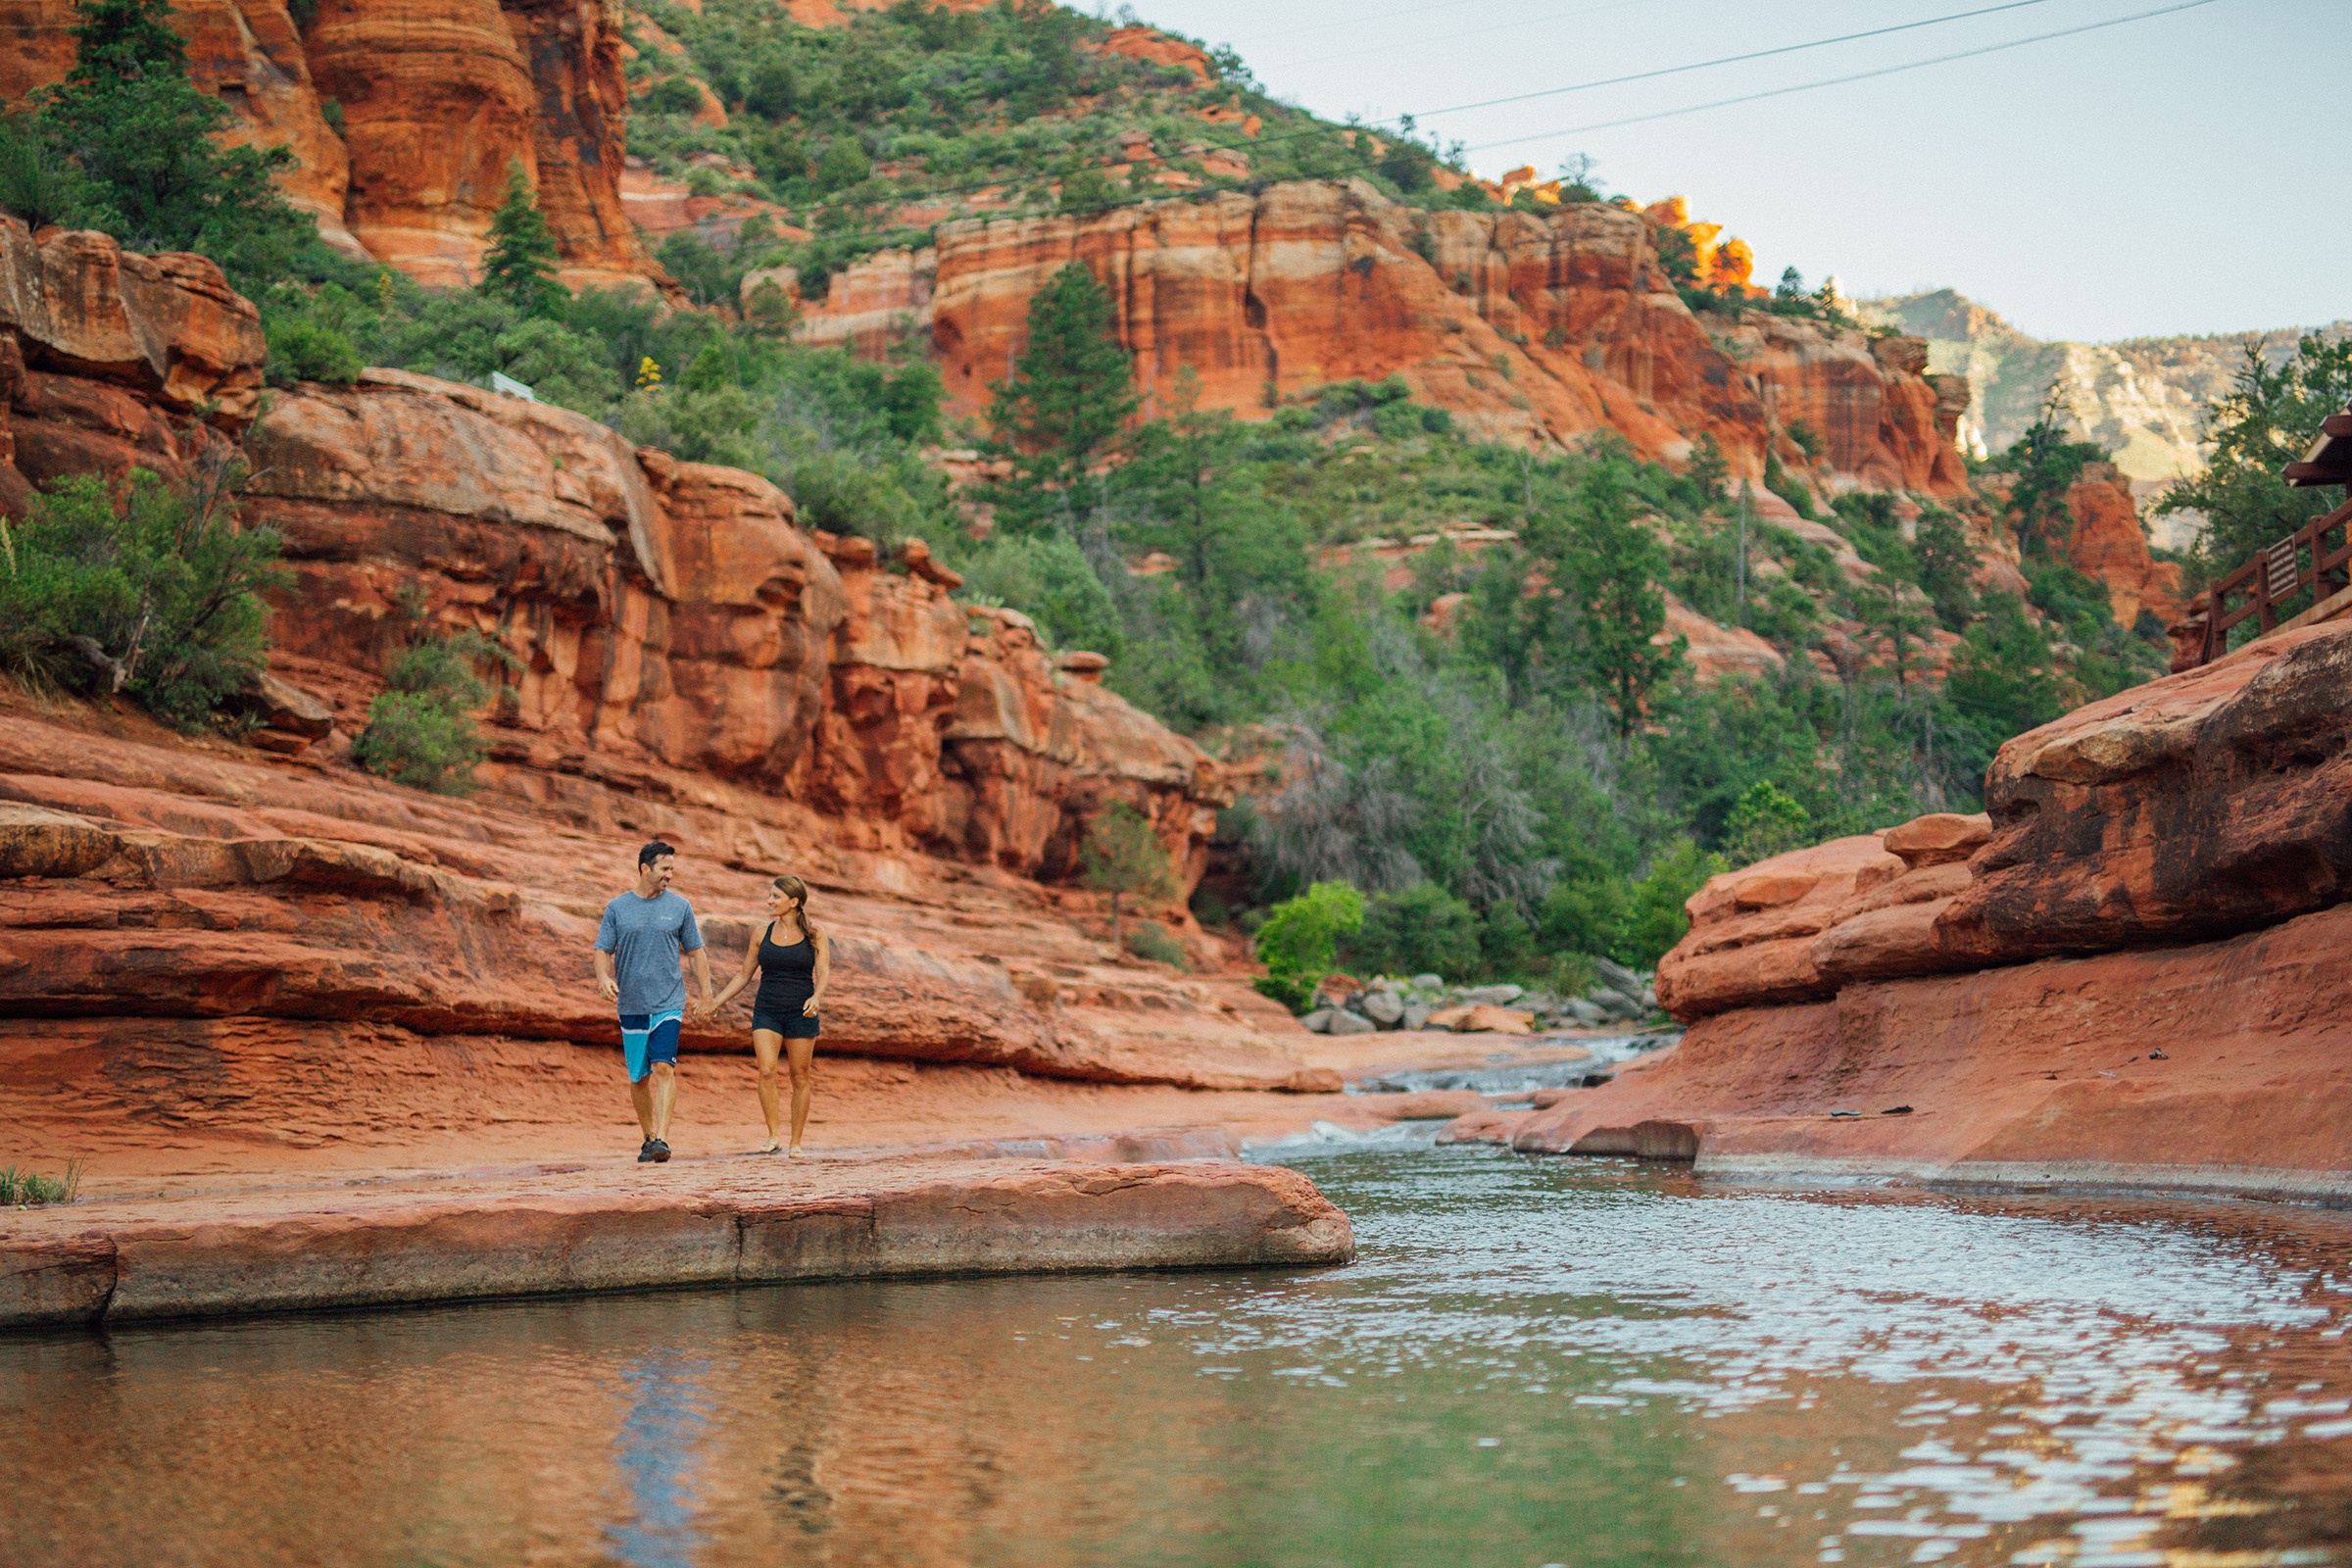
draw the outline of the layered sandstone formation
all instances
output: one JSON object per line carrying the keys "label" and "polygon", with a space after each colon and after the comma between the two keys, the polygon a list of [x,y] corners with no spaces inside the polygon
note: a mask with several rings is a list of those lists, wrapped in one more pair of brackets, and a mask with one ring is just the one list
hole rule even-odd
{"label": "layered sandstone formation", "polygon": [[91,232],[48,230],[37,245],[23,223],[0,213],[0,514],[19,514],[36,485],[85,471],[119,478],[135,466],[174,479],[198,454],[222,447],[257,410],[264,348],[258,312],[228,287],[213,262],[188,254],[148,257],[124,252],[109,237]]}
{"label": "layered sandstone formation", "polygon": [[[108,1159],[149,1150],[406,1149],[509,1123],[576,1118],[612,1038],[586,957],[598,911],[652,833],[678,845],[721,972],[750,942],[769,875],[792,870],[816,886],[840,979],[824,1015],[828,1045],[852,1054],[1111,1084],[1336,1089],[1287,1048],[1297,1029],[1238,981],[1201,981],[1116,956],[1087,930],[1097,900],[1040,883],[1071,871],[1084,823],[1113,798],[1145,811],[1190,885],[1227,786],[1209,759],[1100,686],[1100,658],[1048,660],[1021,616],[956,604],[955,578],[915,544],[883,562],[866,541],[802,532],[789,498],[753,473],[672,461],[569,412],[391,370],[276,393],[245,435],[248,520],[280,533],[294,581],[277,596],[275,673],[246,700],[248,743],[177,737],[135,718],[7,700],[0,731],[0,1111],[24,1138]],[[254,416],[262,346],[252,311],[194,257],[128,258],[102,237],[0,228],[0,363],[9,367],[10,511],[34,479],[143,466],[171,475]],[[471,803],[393,787],[347,762],[387,665],[420,635],[473,629],[514,656],[484,720],[493,751]],[[688,1032],[691,1049],[740,1051],[742,1005]],[[1178,905],[1163,912],[1210,955]]]}
{"label": "layered sandstone formation", "polygon": [[[937,250],[885,252],[844,271],[809,311],[805,330],[815,340],[868,346],[906,328],[927,334],[956,409],[976,410],[1020,349],[1028,299],[1064,264],[1082,263],[1106,284],[1119,310],[1118,330],[1148,397],[1168,396],[1182,367],[1199,374],[1203,403],[1247,413],[1331,381],[1403,374],[1419,399],[1449,410],[1482,436],[1549,444],[1600,429],[1618,430],[1645,455],[1681,464],[1701,434],[1714,436],[1738,476],[1760,479],[1768,447],[1791,469],[1831,491],[1857,484],[1952,496],[1966,487],[1952,436],[1957,391],[1927,378],[1925,345],[1759,315],[1713,332],[1685,307],[1658,267],[1648,220],[1611,205],[1570,205],[1550,214],[1420,212],[1353,181],[1297,183],[1082,217],[969,219],[941,225]],[[1825,444],[1819,468],[1785,432],[1801,419]]]}
{"label": "layered sandstone formation", "polygon": [[1937,816],[1777,858],[1714,879],[1690,902],[1692,929],[1658,969],[1660,1001],[1690,1029],[1674,1053],[1595,1093],[1482,1130],[1524,1149],[1696,1154],[1703,1168],[1758,1174],[1842,1170],[2001,1183],[2061,1180],[2340,1198],[2352,1193],[2352,1077],[2341,1064],[2342,1017],[2352,1001],[2340,945],[2352,935],[2346,784],[2352,742],[2340,696],[2352,667],[2352,626],[2333,622],[2269,638],[2209,665],[2098,702],[2004,745],[1987,775],[1988,818]]}
{"label": "layered sandstone formation", "polygon": [[[172,9],[172,24],[189,39],[191,77],[235,113],[231,141],[289,148],[298,160],[278,180],[291,201],[318,219],[322,236],[351,254],[388,262],[433,285],[472,281],[513,162],[521,162],[559,244],[565,281],[575,287],[665,282],[621,208],[625,99],[618,8],[593,0],[411,0],[389,10],[350,0],[322,0],[308,26],[297,28],[283,0],[187,0]],[[0,26],[24,42],[0,62],[0,102],[62,79],[73,61],[71,0],[15,0]]]}

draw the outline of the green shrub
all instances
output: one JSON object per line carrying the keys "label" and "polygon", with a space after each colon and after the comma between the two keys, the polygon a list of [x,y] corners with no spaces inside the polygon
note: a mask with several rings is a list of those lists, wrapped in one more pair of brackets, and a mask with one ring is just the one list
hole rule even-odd
{"label": "green shrub", "polygon": [[1653,859],[1648,876],[1635,883],[1612,957],[1635,968],[1648,969],[1689,931],[1689,919],[1682,905],[1711,877],[1726,868],[1720,856],[1703,853],[1690,840],[1680,840]]}
{"label": "green shrub", "polygon": [[1343,943],[1344,958],[1350,968],[1366,973],[1400,975],[1433,972],[1458,979],[1470,975],[1480,964],[1480,920],[1475,910],[1464,901],[1432,882],[1425,881],[1398,892],[1379,894],[1365,902],[1361,926]]}
{"label": "green shrub", "polygon": [[1189,954],[1168,928],[1154,922],[1141,922],[1126,936],[1125,945],[1128,952],[1149,961],[1164,963],[1189,972],[1191,966]]}
{"label": "green shrub", "polygon": [[353,756],[362,767],[401,784],[444,794],[464,795],[476,786],[471,772],[485,754],[472,714],[491,695],[491,687],[476,671],[483,661],[514,667],[514,656],[476,631],[419,641],[404,653],[389,671],[390,690],[377,696],[370,705],[368,726],[353,743]]}
{"label": "green shrub", "polygon": [[363,368],[362,358],[348,337],[332,327],[314,320],[295,319],[268,333],[265,379],[271,386],[286,386],[303,380],[348,384],[354,381]]}
{"label": "green shrub", "polygon": [[1757,781],[1739,799],[1726,819],[1723,839],[1726,858],[1734,866],[1744,866],[1812,843],[1815,836],[1810,814],[1802,804],[1769,781]]}
{"label": "green shrub", "polygon": [[268,611],[258,594],[286,580],[276,564],[281,543],[272,530],[240,526],[232,500],[242,468],[221,462],[176,487],[135,469],[119,505],[95,475],[66,477],[35,498],[22,525],[0,520],[0,666],[28,683],[96,695],[124,695],[179,728],[193,728],[209,718],[263,666],[268,648]]}
{"label": "green shrub", "polygon": [[1365,914],[1364,900],[1354,887],[1343,882],[1322,882],[1272,908],[1254,938],[1254,952],[1270,972],[1255,982],[1257,990],[1297,1011],[1302,1007],[1323,976],[1333,969],[1339,941],[1361,927]]}

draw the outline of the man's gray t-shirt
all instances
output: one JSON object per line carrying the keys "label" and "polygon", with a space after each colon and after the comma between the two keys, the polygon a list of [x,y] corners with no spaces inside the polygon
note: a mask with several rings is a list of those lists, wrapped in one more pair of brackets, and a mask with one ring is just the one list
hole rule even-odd
{"label": "man's gray t-shirt", "polygon": [[598,951],[613,955],[618,988],[617,1012],[623,1016],[682,1010],[687,995],[680,965],[681,955],[704,947],[689,901],[666,889],[650,900],[630,890],[613,899],[605,907],[595,947]]}

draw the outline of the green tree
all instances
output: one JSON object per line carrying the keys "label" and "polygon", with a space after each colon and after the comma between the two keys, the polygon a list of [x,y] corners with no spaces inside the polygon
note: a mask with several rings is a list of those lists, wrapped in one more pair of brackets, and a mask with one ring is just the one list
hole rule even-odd
{"label": "green tree", "polygon": [[288,580],[277,564],[281,545],[273,530],[242,526],[234,504],[242,467],[223,461],[198,464],[187,481],[170,485],[145,470],[134,470],[119,504],[99,478],[83,474],[56,481],[18,525],[0,517],[0,662],[24,679],[97,695],[125,695],[180,728],[195,728],[260,670],[268,650],[269,612],[260,594]]}
{"label": "green tree", "polygon": [[2076,416],[2064,383],[2054,379],[2045,390],[2035,419],[2018,439],[1992,462],[1993,470],[2013,474],[2004,514],[2024,556],[2036,559],[2060,556],[2072,536],[2074,521],[2065,495],[2080,478],[2086,464],[2102,460],[2109,454],[2095,443],[2068,439],[2067,431]]}
{"label": "green tree", "polygon": [[1254,982],[1256,990],[1296,1010],[1303,1006],[1335,961],[1338,942],[1363,925],[1365,903],[1355,888],[1344,882],[1320,882],[1298,896],[1275,906],[1255,935],[1254,952],[1270,972]]}
{"label": "green tree", "polygon": [[1109,894],[1113,950],[1125,951],[1121,923],[1121,900],[1127,897],[1163,900],[1174,896],[1176,885],[1165,849],[1146,813],[1125,801],[1114,801],[1090,822],[1079,849],[1084,881],[1091,889]]}
{"label": "green tree", "polygon": [[2318,434],[2321,421],[2352,402],[2352,338],[2330,342],[2314,334],[2301,339],[2294,355],[2273,369],[2257,347],[2250,346],[2229,392],[2206,409],[2203,433],[2214,449],[2203,472],[2170,486],[2155,508],[2160,514],[2195,510],[2209,520],[2197,554],[2208,574],[2217,578],[2234,570],[2262,550],[2329,510],[2340,498],[2332,488],[2289,489],[2281,475],[2285,464],[2299,459]]}
{"label": "green tree", "polygon": [[196,250],[217,260],[240,289],[256,296],[292,274],[305,248],[318,248],[315,225],[277,193],[270,176],[295,162],[287,148],[221,147],[214,137],[233,123],[231,112],[189,80],[186,46],[169,24],[169,0],[80,0],[75,9],[75,64],[64,81],[34,95],[39,132],[53,149],[72,160],[87,182],[90,219],[137,251]]}
{"label": "green tree", "polygon": [[1802,804],[1769,781],[1758,781],[1737,802],[1725,823],[1725,854],[1733,865],[1744,866],[1810,844],[1815,836],[1811,816]]}
{"label": "green tree", "polygon": [[1925,596],[1909,583],[1884,571],[1855,587],[1851,595],[1852,609],[1868,634],[1886,650],[1899,692],[1908,700],[1913,669],[1921,656],[1926,639],[1936,623]]}
{"label": "green tree", "polygon": [[527,317],[560,318],[570,295],[556,276],[559,248],[548,222],[536,204],[531,182],[518,157],[510,161],[505,196],[491,222],[491,243],[484,254],[478,291],[507,303]]}
{"label": "green tree", "polygon": [[1042,527],[1057,516],[1074,528],[1096,512],[1102,488],[1099,471],[1138,405],[1128,356],[1113,334],[1114,315],[1110,297],[1084,267],[1073,263],[1062,268],[1029,304],[1027,342],[1009,378],[993,384],[989,418],[999,444],[1011,455],[1014,472],[994,494],[1006,522],[1016,527]]}
{"label": "green tree", "polygon": [[1933,513],[1918,519],[1913,547],[1920,587],[1928,596],[1943,628],[1954,632],[1963,630],[1976,613],[1977,596],[1973,580],[1979,560],[1959,519],[1947,513]]}
{"label": "green tree", "polygon": [[1568,652],[1573,668],[1612,707],[1621,740],[1630,737],[1643,716],[1651,692],[1682,664],[1684,644],[1680,638],[1662,646],[1653,641],[1665,628],[1665,599],[1659,584],[1669,570],[1668,551],[1650,526],[1636,516],[1634,488],[1621,461],[1596,463],[1583,478],[1564,523],[1535,532],[1550,577],[1577,612]]}

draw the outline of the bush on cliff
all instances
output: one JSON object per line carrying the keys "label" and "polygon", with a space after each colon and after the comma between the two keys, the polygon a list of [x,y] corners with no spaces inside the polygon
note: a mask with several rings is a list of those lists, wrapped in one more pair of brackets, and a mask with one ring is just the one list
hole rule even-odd
{"label": "bush on cliff", "polygon": [[388,672],[389,689],[371,701],[368,725],[352,745],[359,765],[401,784],[444,794],[464,795],[475,788],[473,769],[486,754],[473,715],[493,693],[478,671],[484,662],[515,667],[514,656],[491,639],[469,629],[452,635],[427,637],[410,646]]}
{"label": "bush on cliff", "polygon": [[241,526],[233,495],[242,469],[224,461],[201,466],[189,482],[173,486],[136,469],[118,500],[96,476],[78,475],[54,482],[18,525],[0,517],[0,664],[21,681],[96,696],[125,695],[175,726],[193,729],[207,720],[263,666],[269,646],[268,610],[259,595],[289,580],[277,565],[280,544],[273,530]]}

